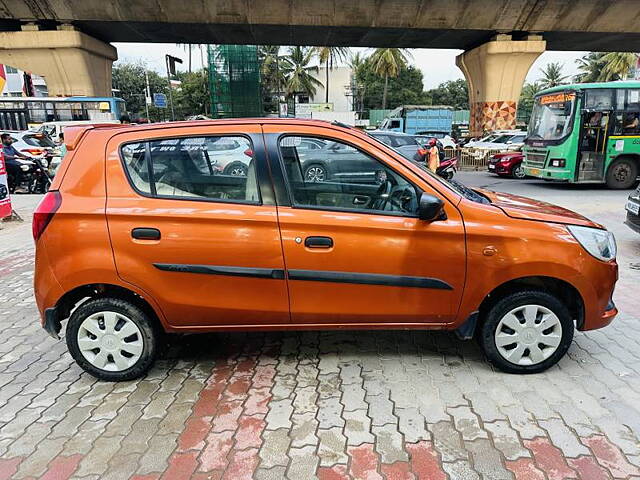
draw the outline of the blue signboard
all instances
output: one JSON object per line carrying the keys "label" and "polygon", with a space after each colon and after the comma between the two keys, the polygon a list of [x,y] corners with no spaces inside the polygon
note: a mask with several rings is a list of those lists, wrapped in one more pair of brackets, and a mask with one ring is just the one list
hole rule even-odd
{"label": "blue signboard", "polygon": [[153,102],[156,107],[162,108],[166,108],[167,106],[167,99],[165,94],[159,93],[154,93],[153,96]]}

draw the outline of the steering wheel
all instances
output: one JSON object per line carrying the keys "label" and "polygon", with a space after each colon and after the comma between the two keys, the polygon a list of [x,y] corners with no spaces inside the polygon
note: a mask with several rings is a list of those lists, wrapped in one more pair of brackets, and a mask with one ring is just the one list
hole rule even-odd
{"label": "steering wheel", "polygon": [[393,185],[390,180],[386,180],[381,184],[376,193],[377,199],[372,205],[372,209],[384,211],[389,201],[391,193],[393,189]]}

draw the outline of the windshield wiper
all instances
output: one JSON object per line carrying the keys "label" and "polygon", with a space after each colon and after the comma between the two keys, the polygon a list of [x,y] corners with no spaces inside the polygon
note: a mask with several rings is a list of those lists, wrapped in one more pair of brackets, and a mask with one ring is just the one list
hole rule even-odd
{"label": "windshield wiper", "polygon": [[474,202],[486,204],[491,202],[486,197],[476,192],[470,188],[463,184],[457,181],[452,179],[453,180],[449,180],[449,183],[459,190],[462,195],[469,200],[476,201]]}

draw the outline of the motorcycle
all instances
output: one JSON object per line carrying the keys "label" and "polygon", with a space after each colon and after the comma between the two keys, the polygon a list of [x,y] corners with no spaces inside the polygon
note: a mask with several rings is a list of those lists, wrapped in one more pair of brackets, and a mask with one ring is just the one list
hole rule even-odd
{"label": "motorcycle", "polygon": [[14,174],[9,174],[8,178],[9,189],[12,194],[19,188],[29,193],[46,193],[51,185],[51,178],[48,171],[48,161],[45,155],[34,157],[28,160],[24,159],[18,159],[21,171],[21,178],[19,184]]}
{"label": "motorcycle", "polygon": [[458,158],[456,157],[451,157],[451,158],[440,161],[440,165],[437,169],[435,173],[446,180],[451,180],[456,172],[457,168]]}

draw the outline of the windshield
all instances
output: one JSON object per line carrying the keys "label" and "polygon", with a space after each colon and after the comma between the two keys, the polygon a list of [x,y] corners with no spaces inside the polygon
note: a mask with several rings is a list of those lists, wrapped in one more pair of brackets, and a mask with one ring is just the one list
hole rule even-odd
{"label": "windshield", "polygon": [[538,96],[535,100],[528,131],[528,137],[532,140],[558,140],[563,138],[571,132],[575,98],[575,93],[569,92],[562,92]]}
{"label": "windshield", "polygon": [[42,134],[29,135],[25,135],[21,138],[24,142],[31,146],[44,147],[42,148],[51,147],[55,147],[55,145],[51,139],[47,135],[42,133]]}

